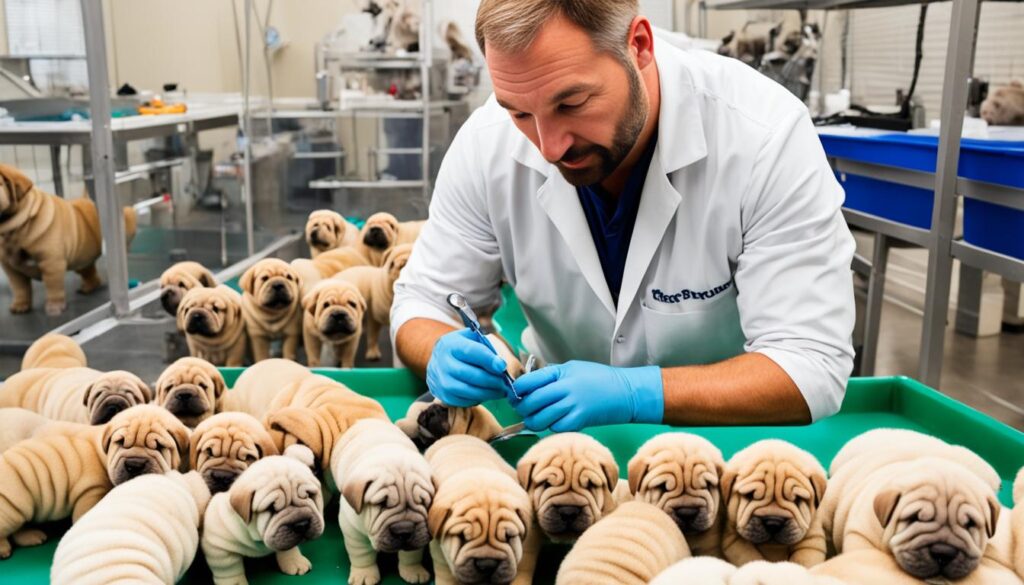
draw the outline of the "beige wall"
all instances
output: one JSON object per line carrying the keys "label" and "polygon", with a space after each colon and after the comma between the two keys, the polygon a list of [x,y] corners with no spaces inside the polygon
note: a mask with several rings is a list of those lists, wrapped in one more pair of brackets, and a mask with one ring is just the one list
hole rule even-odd
{"label": "beige wall", "polygon": [[7,41],[6,15],[5,10],[4,1],[0,0],[0,54],[7,54],[8,50]]}

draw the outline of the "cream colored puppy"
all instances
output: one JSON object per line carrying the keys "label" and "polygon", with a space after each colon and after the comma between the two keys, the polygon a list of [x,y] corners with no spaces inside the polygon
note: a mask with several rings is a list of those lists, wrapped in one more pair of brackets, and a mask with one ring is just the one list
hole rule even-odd
{"label": "cream colored puppy", "polygon": [[50,333],[41,337],[31,344],[23,357],[21,368],[23,370],[38,368],[70,368],[87,366],[87,359],[81,347],[69,337],[61,334]]}
{"label": "cream colored puppy", "polygon": [[197,472],[184,475],[173,471],[163,475],[148,475],[134,479],[115,488],[99,503],[68,530],[57,547],[51,568],[51,582],[55,585],[106,585],[117,582],[154,583],[174,584],[180,581],[194,560],[199,544],[199,526],[211,495]]}
{"label": "cream colored puppy", "polygon": [[391,213],[381,212],[372,215],[368,218],[360,234],[360,244],[364,255],[370,259],[372,265],[381,266],[384,261],[384,254],[393,247],[404,244],[413,244],[421,231],[425,221],[415,221],[399,222]]}
{"label": "cream colored puppy", "polygon": [[782,562],[754,561],[738,569],[729,582],[729,585],[844,585],[844,582],[829,576],[812,574],[805,566],[790,562]]}
{"label": "cream colored puppy", "polygon": [[257,262],[244,273],[239,282],[242,292],[242,313],[253,354],[254,361],[258,362],[269,358],[271,341],[283,339],[282,356],[286,359],[296,361],[298,347],[302,334],[301,280],[288,263],[279,259],[269,258]]}
{"label": "cream colored puppy", "polygon": [[453,435],[438,440],[425,454],[438,487],[429,514],[429,526],[432,538],[430,548],[435,574],[435,584],[444,585],[459,583],[531,583],[540,541],[539,535],[529,529],[534,521],[529,496],[517,482],[516,473],[490,445],[480,439],[466,435]]}
{"label": "cream colored puppy", "polygon": [[226,386],[223,377],[217,368],[205,360],[199,358],[188,357],[177,360],[162,372],[156,383],[156,403],[162,406],[176,416],[187,426],[193,428],[214,414],[223,410],[224,395]]}
{"label": "cream colored puppy", "polygon": [[1011,555],[1012,565],[1017,575],[1024,579],[1024,468],[1022,468],[1017,475],[1013,490],[1015,506],[1011,513],[1010,531],[1012,535]]}
{"label": "cream colored puppy", "polygon": [[725,559],[738,566],[757,560],[790,561],[809,568],[824,561],[826,553],[825,537],[818,508],[827,486],[825,470],[812,455],[786,442],[777,440],[764,440],[755,443],[735,454],[726,465],[721,478],[721,492],[726,510],[726,521],[723,527],[722,549]]}
{"label": "cream colored puppy", "polygon": [[162,273],[160,280],[161,293],[160,297],[161,305],[168,314],[176,317],[178,307],[185,294],[190,290],[201,287],[212,288],[217,286],[215,277],[207,268],[197,262],[183,261],[175,264]]}
{"label": "cream colored puppy", "polygon": [[305,238],[310,250],[311,258],[316,258],[324,252],[344,246],[351,246],[358,245],[360,230],[335,211],[324,209],[313,211],[309,216],[305,228]]}
{"label": "cream colored puppy", "polygon": [[317,284],[302,298],[302,331],[309,367],[317,367],[321,366],[321,355],[324,344],[331,348],[334,358],[334,365],[350,368],[355,366],[355,359],[367,309],[366,301],[355,284],[339,278],[330,278]]}
{"label": "cream colored puppy", "polygon": [[662,510],[650,504],[635,501],[625,503],[592,527],[579,538],[560,566],[556,580],[556,585],[573,585],[585,583],[589,585],[645,585],[671,565],[691,555],[684,538],[675,524]]}
{"label": "cream colored puppy", "polygon": [[343,497],[339,503],[339,521],[347,554],[351,562],[349,585],[376,585],[381,579],[377,558],[377,552],[397,553],[399,574],[408,583],[428,583],[431,574],[422,566],[423,551],[430,541],[428,514],[435,492],[430,466],[405,434],[387,420],[365,419],[357,422],[342,436],[334,447],[330,467]]}
{"label": "cream colored puppy", "polygon": [[674,520],[684,534],[694,555],[721,556],[721,537],[725,513],[720,488],[725,462],[719,449],[702,437],[687,433],[664,433],[654,437],[643,444],[628,464],[629,490],[634,499],[658,506]]}
{"label": "cream colored puppy", "polygon": [[356,266],[370,266],[370,261],[359,248],[346,246],[321,253],[313,259],[295,259],[290,262],[292,269],[301,279],[303,284],[302,291],[303,297],[314,286],[322,280],[331,278],[346,269]]}
{"label": "cream colored puppy", "polygon": [[293,361],[276,358],[272,358],[253,365],[245,369],[237,379],[231,389],[223,396],[221,411],[244,412],[260,420],[270,411],[272,402],[286,388],[293,388],[299,383],[314,375],[309,369]]}
{"label": "cream colored puppy", "polygon": [[279,568],[284,574],[301,575],[308,573],[313,566],[301,553],[298,545],[320,537],[324,529],[322,488],[310,468],[313,458],[309,450],[299,446],[292,446],[281,456],[270,456],[256,462],[240,475],[229,490],[213,496],[205,512],[201,546],[216,585],[242,585],[247,583],[243,558],[259,558],[274,554]]}
{"label": "cream colored puppy", "polygon": [[51,428],[56,424],[61,424],[35,412],[21,408],[7,407],[9,408],[0,408],[0,453],[4,452],[19,442],[33,437]]}
{"label": "cream colored puppy", "polygon": [[214,288],[195,288],[186,293],[179,306],[177,317],[178,330],[184,331],[191,356],[204,359],[217,366],[239,367],[243,365],[247,353],[248,343],[242,311],[242,296],[226,285],[220,285]]}
{"label": "cream colored puppy", "polygon": [[365,316],[366,328],[366,359],[377,360],[381,358],[379,343],[380,330],[390,325],[390,313],[394,295],[393,289],[401,271],[407,263],[412,250],[412,244],[402,244],[389,249],[383,254],[381,267],[362,266],[350,268],[338,274],[337,278],[353,283],[366,301],[367,307]]}
{"label": "cream colored puppy", "polygon": [[730,580],[737,571],[736,567],[721,559],[708,556],[699,556],[681,560],[660,573],[648,585],[730,585]]}
{"label": "cream colored puppy", "polygon": [[846,585],[920,585],[924,583],[932,584],[981,585],[1020,585],[1023,581],[1006,568],[990,562],[984,562],[965,578],[954,580],[938,577],[922,580],[905,573],[890,554],[874,549],[861,549],[838,555],[810,569],[813,575],[830,577]]}
{"label": "cream colored puppy", "polygon": [[592,437],[579,433],[556,433],[543,438],[526,452],[517,464],[518,481],[531,497],[536,523],[546,536],[553,542],[570,543],[575,541],[587,530],[616,507],[613,493],[619,481],[618,466],[611,452]]}
{"label": "cream colored puppy", "polygon": [[7,379],[0,389],[0,407],[14,407],[28,409],[43,415],[49,419],[87,424],[102,424],[108,421],[116,414],[132,406],[152,401],[153,393],[149,386],[134,374],[124,371],[103,372],[83,367],[66,368],[37,368],[22,371]]}
{"label": "cream colored puppy", "polygon": [[394,423],[421,449],[425,450],[445,436],[464,434],[487,440],[495,436],[503,428],[491,412],[482,405],[466,408],[446,406],[437,399],[430,401],[415,400],[407,411],[406,416]]}
{"label": "cream colored puppy", "polygon": [[223,412],[206,419],[196,427],[191,436],[190,447],[190,468],[199,472],[211,492],[218,493],[228,490],[237,477],[251,465],[266,456],[277,455],[278,451],[267,431],[259,421],[246,413],[238,412]]}

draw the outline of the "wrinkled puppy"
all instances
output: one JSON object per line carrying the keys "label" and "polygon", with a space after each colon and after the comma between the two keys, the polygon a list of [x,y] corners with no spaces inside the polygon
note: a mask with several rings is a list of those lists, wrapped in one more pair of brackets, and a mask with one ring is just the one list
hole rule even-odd
{"label": "wrinkled puppy", "polygon": [[261,423],[250,415],[239,412],[224,412],[206,419],[196,427],[191,436],[190,447],[190,468],[200,473],[211,493],[219,493],[228,490],[237,477],[251,465],[266,456],[277,455],[278,452],[271,438]]}
{"label": "wrinkled puppy", "polygon": [[382,255],[382,263],[380,267],[362,266],[352,267],[338,274],[337,278],[353,283],[366,301],[365,321],[366,325],[366,359],[371,360],[381,359],[379,340],[381,328],[386,328],[390,323],[390,314],[394,296],[394,285],[407,263],[412,251],[412,244],[402,244],[389,249]]}
{"label": "wrinkled puppy", "polygon": [[211,496],[199,475],[194,472],[184,475],[173,471],[163,475],[146,475],[120,485],[70,528],[61,540],[54,555],[51,571],[51,582],[55,585],[105,585],[117,582],[154,583],[178,583],[192,564],[198,550],[200,521]]}
{"label": "wrinkled puppy", "polygon": [[422,451],[426,449],[445,436],[464,434],[487,440],[495,436],[503,428],[491,412],[482,405],[465,408],[445,405],[437,399],[430,401],[414,401],[407,411],[406,416],[395,423]]}
{"label": "wrinkled puppy", "polygon": [[270,358],[270,342],[279,339],[283,340],[282,357],[293,361],[297,359],[297,350],[302,333],[301,280],[288,263],[278,259],[269,258],[257,262],[243,274],[239,282],[242,292],[242,313],[252,350],[254,362],[258,362]]}
{"label": "wrinkled puppy", "polygon": [[[276,358],[272,358],[255,364],[245,369],[236,380],[232,388],[224,395],[220,406],[222,411],[239,412],[247,413],[260,420],[271,411],[271,403],[277,399],[279,394],[286,393],[286,388],[292,389],[288,396],[294,394],[294,387],[314,374],[307,368],[293,361]],[[281,398],[279,407],[287,405],[288,400]]]}
{"label": "wrinkled puppy", "polygon": [[292,269],[302,279],[302,295],[305,296],[316,284],[325,279],[331,278],[346,269],[356,266],[370,266],[370,261],[359,248],[345,246],[324,252],[313,259],[296,259],[291,261],[290,265]]}
{"label": "wrinkled puppy", "polygon": [[281,456],[270,456],[256,462],[240,475],[228,492],[213,495],[205,514],[201,543],[202,550],[213,575],[213,582],[218,585],[247,583],[243,558],[256,558],[275,554],[278,566],[284,574],[301,575],[311,571],[312,565],[300,552],[298,545],[320,537],[324,529],[323,502],[320,484],[309,467],[312,463],[312,453],[300,446],[292,446]]}
{"label": "wrinkled puppy", "polygon": [[807,567],[791,562],[783,562],[753,561],[738,569],[729,582],[729,585],[844,585],[844,582],[828,576],[813,574]]}
{"label": "wrinkled puppy", "polygon": [[96,504],[111,488],[145,473],[162,473],[179,468],[188,446],[188,430],[164,410],[154,406],[142,405],[122,411],[103,427],[64,424],[45,435],[20,442],[0,456],[0,560],[11,555],[10,539],[19,546],[33,546],[45,542],[46,536],[41,530],[25,528],[25,524],[60,520],[70,516],[74,522]]}
{"label": "wrinkled puppy", "polygon": [[359,240],[359,229],[333,210],[322,209],[313,211],[309,216],[305,228],[305,238],[310,250],[311,258],[315,258],[324,252],[344,246],[355,246]]}
{"label": "wrinkled puppy", "polygon": [[663,433],[645,442],[629,462],[628,471],[630,493],[635,499],[658,506],[673,519],[685,535],[691,551],[696,555],[721,556],[721,535],[724,522],[724,509],[719,487],[725,464],[720,450],[704,438],[690,433]]}
{"label": "wrinkled puppy", "polygon": [[64,368],[87,367],[87,359],[81,347],[70,337],[60,334],[49,333],[41,337],[31,344],[23,357],[21,368],[23,370],[38,368]]}
{"label": "wrinkled puppy", "polygon": [[371,215],[361,231],[359,241],[364,255],[370,259],[372,265],[381,266],[384,260],[383,256],[385,252],[396,246],[404,244],[413,244],[419,236],[425,221],[415,221],[399,222],[391,213],[382,212]]}
{"label": "wrinkled puppy", "polygon": [[177,360],[162,372],[156,383],[156,403],[164,407],[187,426],[193,428],[204,420],[223,409],[223,399],[226,386],[220,371],[207,361],[199,358],[186,357]]}
{"label": "wrinkled puppy", "polygon": [[15,407],[28,409],[55,420],[89,424],[102,424],[108,421],[116,414],[134,405],[149,403],[153,398],[153,393],[147,384],[130,372],[122,371],[101,372],[85,367],[66,368],[36,368],[22,371],[8,379],[0,389],[0,407]]}
{"label": "wrinkled puppy", "polygon": [[861,471],[856,479],[837,486],[837,503],[831,529],[836,550],[842,553],[866,549],[876,549],[891,554],[903,571],[919,579],[941,578],[960,579],[974,571],[995,532],[1000,509],[993,490],[974,474],[961,465],[941,458],[925,456],[914,460],[897,462]]}
{"label": "wrinkled puppy", "polygon": [[387,420],[367,419],[357,422],[342,436],[334,447],[330,467],[343,497],[339,504],[339,520],[346,550],[352,565],[349,584],[374,585],[381,580],[377,559],[377,552],[398,553],[399,574],[408,583],[427,583],[431,575],[422,565],[423,550],[429,543],[428,514],[435,492],[430,466],[408,437]]}
{"label": "wrinkled puppy", "polygon": [[160,297],[161,305],[168,314],[176,317],[178,307],[185,294],[190,290],[201,287],[212,288],[217,286],[215,277],[207,268],[197,262],[189,261],[183,261],[175,264],[162,273],[159,281],[161,292]]}
{"label": "wrinkled puppy", "polygon": [[788,561],[811,567],[824,561],[826,552],[825,537],[818,508],[826,490],[827,482],[825,470],[812,455],[786,442],[777,440],[762,440],[735,454],[726,465],[721,480],[721,492],[727,514],[723,528],[722,549],[725,559],[738,566],[757,560]]}
{"label": "wrinkled puppy", "polygon": [[571,543],[617,506],[612,494],[619,481],[619,471],[613,455],[608,449],[590,436],[579,433],[557,433],[544,438],[529,449],[518,462],[517,471],[519,482],[531,497],[537,525],[551,541],[564,543]]}
{"label": "wrinkled puppy", "polygon": [[995,88],[984,101],[981,106],[980,116],[990,125],[996,125],[1017,126],[1024,125],[1024,85],[1019,81],[1012,81],[1009,85]]}
{"label": "wrinkled puppy", "polygon": [[309,367],[320,367],[322,349],[325,344],[330,347],[334,356],[334,365],[350,368],[355,366],[355,359],[367,309],[367,304],[358,288],[350,282],[337,278],[330,278],[317,284],[302,298],[302,333]]}
{"label": "wrinkled puppy", "polygon": [[[102,284],[95,264],[102,252],[100,222],[96,206],[88,196],[70,200],[41,191],[26,175],[11,166],[0,164],[0,266],[7,275],[13,295],[10,311],[14,313],[27,313],[32,307],[32,280],[42,280],[46,291],[45,312],[51,316],[60,315],[66,308],[65,272],[74,271],[82,277],[82,283],[78,292],[85,294],[95,291]],[[123,209],[126,245],[130,243],[136,232],[137,213],[131,206]]]}
{"label": "wrinkled puppy", "polygon": [[645,585],[672,564],[691,556],[684,537],[673,521],[660,509],[650,504],[635,501],[625,503],[592,527],[579,538],[560,566],[556,580],[556,585]]}
{"label": "wrinkled puppy", "polygon": [[195,288],[186,293],[179,306],[177,316],[178,329],[184,331],[191,356],[204,359],[218,366],[239,367],[244,365],[248,343],[242,311],[242,297],[234,290],[224,285],[220,285],[214,288]]}
{"label": "wrinkled puppy", "polygon": [[60,428],[66,425],[73,425],[77,423],[67,423],[55,421],[33,411],[21,408],[9,407],[0,409],[0,453],[4,452],[19,442],[33,437],[40,436],[55,428]]}
{"label": "wrinkled puppy", "polygon": [[699,556],[685,559],[674,564],[660,573],[651,581],[649,585],[730,585],[730,580],[736,572],[737,568],[725,561],[715,557],[705,556]]}
{"label": "wrinkled puppy", "polygon": [[432,538],[430,549],[437,584],[471,583],[479,584],[531,583],[540,541],[539,534],[529,529],[534,521],[529,496],[517,482],[516,473],[487,442],[467,435],[453,435],[440,439],[424,454],[432,469],[437,489],[429,514],[429,526]]}

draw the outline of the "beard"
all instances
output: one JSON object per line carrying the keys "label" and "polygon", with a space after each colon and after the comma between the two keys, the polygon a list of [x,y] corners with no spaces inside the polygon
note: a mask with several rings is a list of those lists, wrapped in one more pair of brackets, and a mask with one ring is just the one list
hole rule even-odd
{"label": "beard", "polygon": [[642,90],[639,74],[630,62],[624,65],[627,74],[629,89],[629,100],[625,111],[616,125],[616,130],[610,148],[597,144],[573,145],[562,157],[562,161],[575,161],[592,154],[596,155],[597,163],[584,168],[572,169],[564,167],[559,160],[555,165],[568,183],[576,187],[600,183],[611,175],[627,157],[635,145],[647,120],[649,107]]}

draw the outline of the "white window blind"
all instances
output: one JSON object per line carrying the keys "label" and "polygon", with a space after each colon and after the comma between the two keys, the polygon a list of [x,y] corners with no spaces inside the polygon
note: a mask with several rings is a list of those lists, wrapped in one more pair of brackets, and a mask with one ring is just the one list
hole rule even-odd
{"label": "white window blind", "polygon": [[85,90],[87,86],[87,67],[84,59],[85,47],[80,0],[4,0],[9,52],[12,56],[23,56],[30,57],[31,74],[37,86],[49,93]]}

